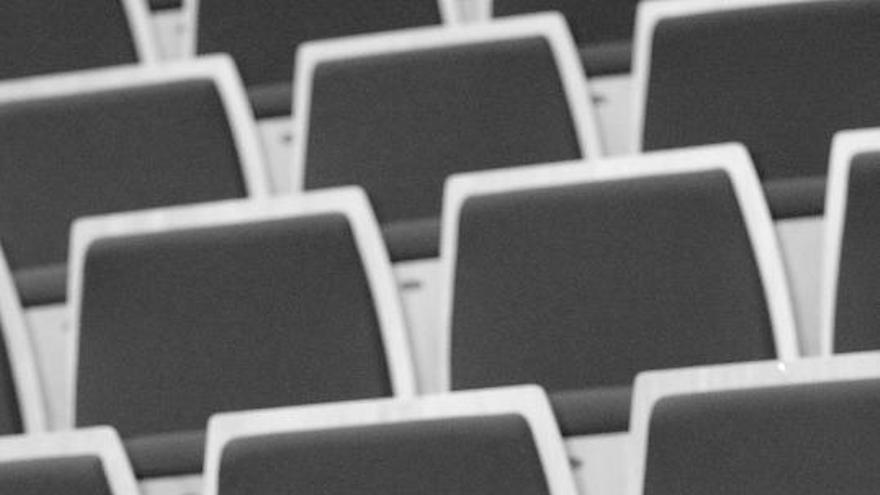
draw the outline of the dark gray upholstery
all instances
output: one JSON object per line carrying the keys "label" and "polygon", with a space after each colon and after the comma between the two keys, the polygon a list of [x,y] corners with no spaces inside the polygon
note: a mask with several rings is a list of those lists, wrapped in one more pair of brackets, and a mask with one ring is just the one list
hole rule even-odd
{"label": "dark gray upholstery", "polygon": [[0,325],[0,435],[6,435],[22,433],[23,429],[23,425],[19,406],[17,390],[15,384],[15,378],[12,372],[10,358],[7,351],[2,325]]}
{"label": "dark gray upholstery", "polygon": [[17,272],[66,262],[69,226],[73,219],[85,215],[245,196],[245,187],[239,158],[220,97],[212,80],[196,80],[7,104],[0,106],[0,194],[0,233],[10,265]]}
{"label": "dark gray upholstery", "polygon": [[880,197],[880,151],[857,154],[852,160],[846,199],[846,210],[837,279],[836,308],[834,319],[834,352],[847,352],[880,349],[880,308],[877,303],[877,295],[880,288],[880,259],[877,254],[880,247]]}
{"label": "dark gray upholstery", "polygon": [[[880,63],[880,1],[856,0],[844,2],[824,1],[760,7],[665,20],[657,25],[653,41],[643,143],[645,150],[741,140],[749,148],[763,181],[786,183],[789,178],[825,177],[831,137],[839,129],[868,127],[880,124]],[[802,192],[806,205],[791,212],[801,216],[821,213],[821,195],[816,202],[812,189]],[[768,199],[775,204],[773,194],[786,187],[777,184]]]}
{"label": "dark gray upholstery", "polygon": [[576,41],[580,45],[590,45],[611,42],[632,41],[636,7],[639,0],[492,0],[493,16],[497,17],[544,11],[558,11],[565,15]]}
{"label": "dark gray upholstery", "polygon": [[324,214],[305,217],[105,239],[95,242],[87,253],[81,309],[76,411],[78,426],[108,424],[116,427],[125,439],[179,431],[204,429],[208,416],[214,412],[391,395],[390,381],[374,303],[347,218],[341,214]]}
{"label": "dark gray upholstery", "polygon": [[150,9],[155,11],[175,9],[179,9],[182,5],[182,0],[148,0],[149,2]]}
{"label": "dark gray upholstery", "polygon": [[199,54],[217,52],[229,53],[234,57],[246,85],[253,86],[291,81],[296,50],[299,44],[305,41],[440,23],[441,19],[437,0],[252,0],[248,1],[228,0],[199,0],[197,50]]}
{"label": "dark gray upholstery", "polygon": [[529,425],[520,415],[453,418],[260,436],[235,440],[228,444],[221,455],[218,495],[247,495],[258,493],[265,495],[300,494],[370,495],[453,494],[550,494]]}
{"label": "dark gray upholstery", "polygon": [[[771,358],[775,355],[771,326],[759,272],[728,174],[715,171],[592,183],[470,197],[461,208],[452,320],[452,384],[455,389],[537,382],[552,393],[601,387],[628,387],[638,371],[712,363]],[[627,409],[619,407],[621,393],[605,394],[611,402],[597,409],[620,412],[608,424],[626,424]]]}
{"label": "dark gray upholstery", "polygon": [[0,79],[5,79],[137,62],[138,58],[122,0],[3,0],[0,4],[0,67]]}
{"label": "dark gray upholstery", "polygon": [[880,379],[706,393],[669,397],[657,402],[651,416],[644,495],[737,494],[766,495],[875,494],[880,483],[880,475],[876,461],[880,452],[880,428],[877,421],[880,404]]}
{"label": "dark gray upholstery", "polygon": [[318,65],[315,72],[305,168],[305,187],[311,189],[358,183],[367,190],[381,223],[419,220],[439,216],[444,179],[450,174],[463,171],[574,159],[582,157],[570,112],[550,46],[544,38],[534,37],[334,61]]}
{"label": "dark gray upholstery", "polygon": [[113,495],[101,461],[97,456],[69,456],[0,463],[0,492],[4,495]]}

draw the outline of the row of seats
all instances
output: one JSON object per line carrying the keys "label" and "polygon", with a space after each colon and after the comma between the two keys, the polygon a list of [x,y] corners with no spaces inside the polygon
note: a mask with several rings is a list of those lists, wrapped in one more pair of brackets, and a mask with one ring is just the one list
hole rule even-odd
{"label": "row of seats", "polygon": [[[290,170],[294,191],[353,184],[365,186],[385,231],[394,261],[436,256],[441,181],[454,172],[602,156],[602,146],[569,35],[558,17],[515,18],[460,30],[433,28],[314,43],[301,49],[296,96],[300,117],[294,121],[296,144]],[[235,75],[207,75],[211,71],[155,65],[125,74],[124,69],[105,69],[90,75],[32,78],[0,86],[4,125],[2,167],[6,175],[2,229],[14,270],[63,263],[69,219],[86,214],[253,194],[270,190],[246,109],[242,108]],[[651,53],[683,54],[678,45],[666,50],[664,27],[637,54],[637,77],[644,77],[640,148],[646,150],[740,140],[748,147],[763,179],[774,217],[821,213],[829,136],[840,129],[877,125],[870,104],[838,104],[843,97],[869,101],[873,78],[855,62],[852,73],[829,78],[826,71],[785,72],[789,64],[763,72],[739,70],[735,56],[719,56],[715,75],[746,74],[754,79],[736,86],[761,89],[740,96],[711,81],[699,84],[680,79],[682,62]],[[205,86],[201,101],[180,102],[182,87],[159,96],[174,113],[131,93],[134,86],[197,77],[222,79],[222,103],[205,101],[213,90]],[[857,1],[834,2],[833,16],[843,15],[841,26],[862,18],[877,4]],[[643,18],[663,17],[678,2],[652,2],[642,7]],[[58,114],[71,116],[82,108],[93,117],[85,124],[65,124]],[[57,167],[58,160],[73,162],[72,156],[94,165],[89,175],[80,174],[80,166]],[[748,10],[748,17],[779,17],[780,6]],[[838,43],[824,43],[829,66],[841,58]],[[799,17],[828,2],[811,2],[785,14]],[[90,103],[108,98],[120,107],[112,113]],[[123,132],[138,132],[144,147],[131,147]],[[657,26],[684,24],[701,15],[658,21]],[[249,175],[245,184],[232,167],[239,159]],[[22,226],[23,211],[46,213]],[[197,108],[207,125],[188,125]],[[847,35],[847,41],[873,47],[869,40]],[[52,197],[50,204],[34,209],[33,200]],[[178,170],[153,172],[146,162]],[[787,46],[762,47],[778,55]],[[108,134],[116,137],[109,148],[103,141]],[[654,24],[639,24],[642,31],[652,31]],[[835,116],[816,110],[823,103]],[[120,175],[131,179],[120,189]],[[758,56],[739,57],[754,64]],[[762,81],[757,75],[768,74],[773,81]],[[815,15],[818,25],[830,16]],[[767,112],[777,116],[776,120],[760,116]],[[672,40],[682,38],[670,27]],[[98,195],[80,192],[98,188]],[[158,188],[173,182],[178,188]],[[693,69],[708,78],[707,70]]]}
{"label": "row of seats", "polygon": [[[577,492],[563,444],[545,393],[536,386],[520,386],[415,398],[378,399],[218,414],[210,419],[206,443],[205,495],[312,493],[493,493],[573,495]],[[806,494],[843,493],[873,493],[879,481],[874,462],[878,438],[876,423],[879,354],[870,353],[790,362],[768,361],[649,372],[638,375],[633,408],[629,494],[753,493],[759,495],[793,492]],[[133,495],[138,493],[133,473],[115,430],[104,426],[71,432],[0,438],[0,491],[9,495],[34,495],[63,492]]]}
{"label": "row of seats", "polygon": [[[444,390],[480,388],[536,382],[548,390],[564,435],[575,436],[626,430],[632,378],[642,370],[768,359],[795,360],[798,349],[787,286],[770,218],[748,155],[740,145],[721,145],[585,163],[553,164],[455,175],[447,183],[442,247],[445,283],[442,326],[445,343],[438,350]],[[213,412],[393,395],[410,396],[417,392],[403,315],[379,226],[363,191],[355,187],[273,199],[228,201],[80,218],[72,232],[70,299],[73,351],[67,427],[112,424],[126,440],[140,475],[176,474],[201,468],[201,426]],[[864,180],[847,180],[853,173],[877,176],[878,130],[842,133],[834,153],[835,190],[828,196],[846,201],[830,207],[848,227],[832,264],[842,267],[828,281],[839,288],[827,329],[837,351],[871,349],[877,344],[868,319],[875,308],[862,302],[873,295],[872,261],[877,223],[861,209],[847,216],[851,204],[874,203]],[[6,432],[39,431],[46,423],[21,309],[11,283],[3,287],[3,322],[10,359],[7,389]],[[853,261],[840,253],[862,252]]]}

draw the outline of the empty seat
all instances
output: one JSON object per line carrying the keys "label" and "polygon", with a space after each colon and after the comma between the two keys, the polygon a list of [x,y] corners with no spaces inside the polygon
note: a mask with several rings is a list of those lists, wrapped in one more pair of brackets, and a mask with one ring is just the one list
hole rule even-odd
{"label": "empty seat", "polygon": [[3,55],[0,65],[0,79],[6,79],[140,62],[154,62],[157,58],[156,48],[146,6],[143,0],[4,0],[0,5],[0,51]]}
{"label": "empty seat", "polygon": [[64,301],[64,269],[71,221],[79,216],[237,197],[265,195],[267,190],[262,153],[238,77],[231,62],[223,56],[175,65],[105,69],[37,78],[0,85],[0,196],[0,235],[26,305]]}
{"label": "empty seat", "polygon": [[0,437],[0,493],[7,495],[53,495],[61,493],[103,495],[137,495],[139,491],[130,466],[115,431],[105,427],[57,433]]}
{"label": "empty seat", "polygon": [[[237,201],[85,219],[75,224],[72,259],[72,322],[78,346],[75,368],[75,426],[113,424],[126,441],[139,477],[199,471],[201,467],[202,431],[213,412],[413,393],[413,378],[401,312],[387,257],[368,204],[361,191],[351,189],[265,202]],[[177,453],[182,459],[165,457],[168,451]]]}
{"label": "empty seat", "polygon": [[824,271],[821,293],[822,301],[822,346],[825,354],[880,349],[880,314],[876,302],[876,295],[880,287],[880,264],[876,261],[880,245],[880,203],[877,196],[880,191],[880,128],[840,132],[834,140],[828,185]]}
{"label": "empty seat", "polygon": [[[578,65],[574,45],[561,17],[554,13],[505,19],[494,23],[457,28],[426,28],[305,44],[298,54],[296,78],[298,117],[294,134],[297,141],[292,172],[293,191],[357,184],[365,188],[385,230],[393,261],[436,256],[436,219],[441,208],[442,184],[446,177],[455,172],[568,160],[601,154],[584,79]],[[412,226],[422,226],[425,241],[420,248],[401,249],[413,231]]]}
{"label": "empty seat", "polygon": [[472,392],[405,400],[390,399],[224,414],[212,418],[209,427],[204,493],[209,495],[278,494],[413,494],[480,494],[489,493],[574,495],[576,491],[560,437],[544,393],[535,386]]}
{"label": "empty seat", "polygon": [[439,24],[444,17],[450,17],[452,6],[450,0],[374,0],[367,2],[359,0],[268,0],[243,2],[232,0],[198,0],[188,2],[189,15],[197,28],[188,48],[193,55],[220,52],[230,53],[236,61],[251,95],[258,118],[288,114],[291,110],[291,81],[295,54],[298,45],[308,40],[328,38],[371,32],[385,31],[423,25]]}
{"label": "empty seat", "polygon": [[831,135],[841,129],[880,125],[880,65],[874,63],[880,53],[880,3],[871,0],[833,1],[811,1],[787,0],[770,2],[743,0],[727,2],[682,0],[641,3],[637,31],[635,90],[637,97],[635,123],[635,149],[647,150],[731,141],[743,142],[752,154],[775,218],[821,214]]}
{"label": "empty seat", "polygon": [[46,414],[41,386],[21,306],[14,287],[12,277],[0,245],[0,436],[26,432],[30,433],[42,431],[46,426]]}
{"label": "empty seat", "polygon": [[565,15],[577,43],[580,47],[584,62],[591,76],[606,73],[629,72],[631,47],[636,9],[639,0],[484,0],[490,3],[493,16],[499,17],[551,10],[558,11]]}
{"label": "empty seat", "polygon": [[706,493],[730,494],[751,493],[756,495],[785,493],[812,494],[840,493],[865,494],[876,492],[880,476],[873,461],[880,451],[880,430],[876,420],[880,402],[880,356],[874,353],[830,359],[811,359],[787,363],[765,362],[647,373],[637,379],[633,408],[632,493],[684,495]]}
{"label": "empty seat", "polygon": [[796,356],[797,349],[788,291],[770,219],[746,150],[734,144],[595,162],[592,168],[580,163],[465,174],[451,178],[447,186],[444,213],[442,255],[447,272],[443,327],[450,341],[444,346],[451,389],[477,388],[518,383],[538,383],[550,391],[564,435],[575,435],[627,429],[631,381],[642,370],[712,363]]}

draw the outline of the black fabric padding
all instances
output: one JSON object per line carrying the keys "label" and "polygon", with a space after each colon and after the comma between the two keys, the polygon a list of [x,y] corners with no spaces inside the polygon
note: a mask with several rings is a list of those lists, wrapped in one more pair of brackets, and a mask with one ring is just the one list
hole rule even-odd
{"label": "black fabric padding", "polygon": [[76,407],[77,426],[111,424],[126,438],[183,430],[203,429],[209,416],[215,412],[391,395],[391,387],[377,314],[353,234],[345,215],[335,213],[296,218],[99,240],[92,245],[86,256],[81,312]]}
{"label": "black fabric padding", "polygon": [[113,495],[101,461],[98,456],[82,456],[56,457],[0,463],[0,492],[4,495],[56,495],[60,494],[81,495]]}
{"label": "black fabric padding", "polygon": [[385,224],[382,228],[382,233],[392,262],[406,261],[419,259],[434,258],[439,257],[440,229],[440,218],[426,218],[424,219],[406,220]]}
{"label": "black fabric padding", "polygon": [[225,52],[233,55],[243,79],[248,86],[260,84],[291,81],[296,50],[299,44],[305,41],[374,32],[387,31],[417,26],[439,24],[441,19],[437,0],[276,0],[270,1],[200,0],[198,18],[197,53]]}
{"label": "black fabric padding", "polygon": [[611,42],[583,47],[579,49],[580,58],[586,73],[589,77],[594,77],[625,74],[631,72],[632,44],[628,41],[623,42]]}
{"label": "black fabric padding", "polygon": [[880,63],[880,1],[854,0],[845,2],[824,1],[760,7],[663,20],[657,24],[653,40],[644,127],[643,148],[648,150],[735,141],[743,142],[751,152],[762,180],[826,175],[831,138],[840,129],[880,126]]}
{"label": "black fabric padding", "polygon": [[305,187],[311,189],[356,184],[366,188],[381,223],[439,216],[445,177],[458,172],[582,158],[582,154],[551,47],[543,37],[531,37],[341,60],[320,64],[315,71],[305,170]]}
{"label": "black fabric padding", "polygon": [[766,495],[875,494],[880,483],[877,459],[880,452],[880,428],[877,421],[880,404],[880,380],[870,380],[787,386],[675,396],[658,401],[651,415],[644,487],[644,495],[737,494]]}
{"label": "black fabric padding", "polygon": [[834,318],[834,352],[864,351],[880,349],[880,307],[877,296],[880,286],[880,259],[877,254],[880,247],[880,203],[877,195],[880,190],[880,152],[868,152],[855,155],[852,160],[846,196],[846,208],[841,245],[839,269],[837,275],[836,308]]}
{"label": "black fabric padding", "polygon": [[630,41],[633,37],[635,15],[638,0],[492,0],[493,16],[497,17],[552,10],[558,11],[566,16],[574,38],[579,45],[587,45],[612,41]]}
{"label": "black fabric padding", "polygon": [[67,263],[58,263],[49,265],[32,267],[18,270],[13,273],[16,289],[22,304],[25,308],[42,305],[64,303],[66,299]]}
{"label": "black fabric padding", "polygon": [[66,262],[70,224],[75,218],[88,215],[245,196],[245,186],[239,158],[220,97],[212,81],[197,80],[13,103],[0,106],[0,192],[0,234],[9,263],[14,270]]}
{"label": "black fabric padding", "polygon": [[260,436],[233,440],[221,453],[218,495],[248,495],[258,493],[263,495],[312,494],[358,495],[465,494],[550,494],[529,424],[521,416],[510,414],[495,416],[450,418]]}
{"label": "black fabric padding", "polygon": [[1,0],[0,5],[0,74],[0,80],[57,72],[71,71],[113,65],[135,63],[138,58],[122,0]]}
{"label": "black fabric padding", "polygon": [[182,7],[182,0],[149,0],[150,9],[155,11],[162,10],[178,9]]}
{"label": "black fabric padding", "polygon": [[636,374],[643,370],[773,358],[775,354],[770,319],[758,268],[730,179],[721,169],[699,172],[590,183],[477,196],[467,199],[461,208],[452,314],[452,385],[457,389],[535,382],[552,392],[611,386],[630,386]]}
{"label": "black fabric padding", "polygon": [[190,431],[176,432],[130,438],[125,440],[125,448],[135,474],[140,479],[147,478],[177,476],[202,472],[206,435],[204,430]]}
{"label": "black fabric padding", "polygon": [[16,385],[15,378],[12,371],[10,358],[4,336],[4,329],[0,324],[0,435],[18,434],[23,432],[23,426]]}
{"label": "black fabric padding", "polygon": [[289,82],[283,82],[281,83],[271,83],[249,87],[247,91],[249,100],[256,119],[261,119],[288,116],[292,113],[293,85]]}
{"label": "black fabric padding", "polygon": [[566,437],[573,437],[596,434],[627,431],[629,427],[630,409],[632,393],[632,387],[606,387],[558,392],[549,394],[554,413],[562,435]]}
{"label": "black fabric padding", "polygon": [[765,195],[773,219],[782,219],[811,216],[819,216],[824,213],[825,201],[826,178],[821,176],[801,177],[763,181],[763,187]]}

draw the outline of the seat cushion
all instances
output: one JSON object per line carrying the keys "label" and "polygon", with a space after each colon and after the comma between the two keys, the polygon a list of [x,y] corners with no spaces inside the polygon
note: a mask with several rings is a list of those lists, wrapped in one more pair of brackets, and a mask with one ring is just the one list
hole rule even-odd
{"label": "seat cushion", "polygon": [[81,216],[238,197],[246,195],[244,179],[227,116],[214,82],[197,80],[5,104],[0,107],[0,173],[0,234],[11,269],[17,270],[67,262],[70,222]]}
{"label": "seat cushion", "polygon": [[70,456],[67,457],[48,458],[0,463],[0,493],[7,495],[36,495],[63,494],[113,495],[100,458],[93,456]]}
{"label": "seat cushion", "polygon": [[837,279],[836,308],[834,319],[834,352],[864,351],[880,349],[880,331],[877,326],[880,321],[880,309],[876,303],[876,295],[880,287],[880,263],[876,257],[880,244],[880,206],[877,199],[877,192],[880,188],[880,153],[870,152],[856,155],[851,164],[846,201],[846,210]]}
{"label": "seat cushion", "polygon": [[80,326],[76,416],[78,426],[112,424],[124,438],[203,429],[209,416],[215,412],[391,395],[391,385],[377,313],[360,256],[347,218],[343,214],[332,213],[292,218],[106,239],[95,241],[86,255]]}
{"label": "seat cushion", "polygon": [[123,2],[116,0],[3,0],[0,4],[0,53],[4,53],[0,66],[0,80],[57,72],[73,71],[105,66],[134,63],[139,60]]}
{"label": "seat cushion", "polygon": [[880,484],[880,475],[874,462],[880,450],[880,431],[876,419],[880,404],[880,380],[840,382],[705,393],[664,398],[655,405],[651,417],[644,491],[645,495],[735,494],[774,495],[781,493],[808,495],[834,493],[863,494],[874,493]]}
{"label": "seat cushion", "polygon": [[582,154],[551,47],[543,37],[521,39],[490,42],[333,61],[319,64],[315,70],[305,167],[305,188],[312,189],[352,184],[364,186],[381,223],[436,217],[440,214],[445,177],[457,172],[581,158]]}
{"label": "seat cushion", "polygon": [[880,52],[880,3],[871,0],[827,1],[789,3],[666,19],[658,23],[653,38],[644,125],[643,148],[648,150],[735,141],[747,145],[762,180],[825,176],[832,135],[840,129],[880,126],[880,65],[875,63]]}
{"label": "seat cushion", "polygon": [[630,386],[638,371],[775,357],[773,334],[756,260],[730,179],[721,169],[700,172],[577,184],[468,197],[461,208],[453,297],[451,373],[453,388],[476,388],[521,383],[537,383],[552,392],[614,386]]}
{"label": "seat cushion", "polygon": [[374,494],[458,494],[477,493],[550,494],[530,428],[525,419],[517,415],[503,415],[418,421],[260,436],[234,440],[223,451],[220,466],[219,495],[253,494],[276,495],[295,493],[304,495],[330,493],[339,495]]}

